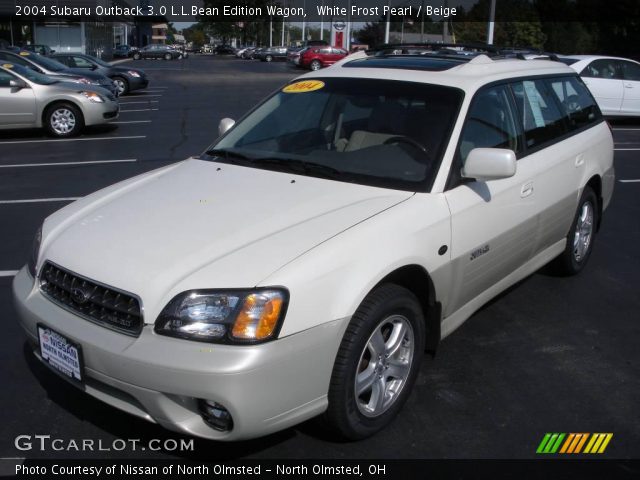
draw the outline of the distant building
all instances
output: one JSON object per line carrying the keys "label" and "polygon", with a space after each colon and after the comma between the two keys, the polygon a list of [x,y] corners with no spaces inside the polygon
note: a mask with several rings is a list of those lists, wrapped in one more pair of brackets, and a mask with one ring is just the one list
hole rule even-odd
{"label": "distant building", "polygon": [[[104,21],[99,18],[82,20],[67,17],[51,18],[42,21],[20,20],[8,11],[2,10],[0,14],[0,40],[9,45],[42,44],[47,45],[57,52],[79,52],[110,59],[114,47],[121,44],[127,44],[135,46],[143,46],[149,43],[165,43],[168,28],[164,17],[146,17],[124,18],[119,21]],[[107,6],[116,5],[127,7],[149,4],[149,0],[68,0],[66,4],[73,6],[78,3]]]}

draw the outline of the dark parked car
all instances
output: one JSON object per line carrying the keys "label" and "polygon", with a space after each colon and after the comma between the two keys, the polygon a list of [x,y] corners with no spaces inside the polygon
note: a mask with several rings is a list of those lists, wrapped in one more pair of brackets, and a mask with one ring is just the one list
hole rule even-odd
{"label": "dark parked car", "polygon": [[229,45],[219,45],[217,46],[216,46],[213,53],[217,55],[235,55],[236,49]]}
{"label": "dark parked car", "polygon": [[106,76],[96,72],[86,69],[70,68],[63,64],[51,58],[47,57],[24,50],[17,52],[5,50],[0,50],[0,62],[5,61],[14,64],[21,65],[43,74],[56,77],[60,80],[78,83],[97,85],[108,90],[116,96],[118,96],[118,89],[112,80]]}
{"label": "dark parked car", "polygon": [[286,60],[287,56],[287,47],[268,47],[254,54],[254,58],[258,59],[262,61],[270,62],[276,60]]}
{"label": "dark parked car", "polygon": [[24,50],[28,51],[42,55],[49,56],[56,52],[48,46],[40,44],[30,44],[28,45],[26,44],[21,47],[23,51]]}
{"label": "dark parked car", "polygon": [[102,60],[92,56],[83,54],[67,53],[62,54],[56,54],[51,57],[71,68],[93,71],[104,75],[110,78],[115,84],[118,90],[119,95],[124,95],[132,91],[146,88],[149,82],[145,73],[141,70],[116,65],[112,65]]}
{"label": "dark parked car", "polygon": [[173,49],[168,46],[159,44],[150,44],[140,49],[133,54],[133,60],[146,59],[158,59],[171,60],[180,58],[182,55],[181,53]]}
{"label": "dark parked car", "polygon": [[116,46],[113,52],[113,56],[117,58],[131,58],[138,49],[137,47],[133,47],[129,45],[123,44]]}

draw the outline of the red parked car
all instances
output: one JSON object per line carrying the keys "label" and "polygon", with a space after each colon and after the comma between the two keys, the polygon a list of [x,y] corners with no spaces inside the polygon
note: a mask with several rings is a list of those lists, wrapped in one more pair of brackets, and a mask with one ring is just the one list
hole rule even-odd
{"label": "red parked car", "polygon": [[349,54],[345,49],[327,46],[312,46],[301,52],[299,63],[298,65],[304,68],[308,68],[312,70],[318,70],[324,67],[329,66],[345,57]]}

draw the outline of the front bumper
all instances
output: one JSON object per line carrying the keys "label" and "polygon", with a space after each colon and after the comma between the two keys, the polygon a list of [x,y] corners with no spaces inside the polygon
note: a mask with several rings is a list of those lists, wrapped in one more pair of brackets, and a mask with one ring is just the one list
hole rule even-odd
{"label": "front bumper", "polygon": [[127,76],[127,78],[129,85],[129,90],[131,91],[143,89],[148,87],[149,82],[148,78],[144,77],[139,77]]}
{"label": "front bumper", "polygon": [[[337,320],[275,341],[253,346],[217,345],[164,337],[153,333],[153,325],[146,324],[138,338],[118,333],[83,319],[57,306],[42,295],[24,267],[14,278],[13,291],[20,322],[32,344],[37,344],[36,323],[44,323],[82,346],[86,381],[81,387],[85,392],[115,407],[178,432],[218,440],[240,440],[264,435],[289,427],[319,414],[326,409],[328,387],[336,352],[349,319]],[[230,432],[220,432],[208,426],[200,416],[197,404],[199,398],[216,401],[226,407],[233,417],[234,427]]]}
{"label": "front bumper", "polygon": [[83,110],[85,125],[89,126],[102,124],[117,119],[119,115],[119,103],[116,101],[107,101],[103,103],[92,103],[88,101],[83,103]]}

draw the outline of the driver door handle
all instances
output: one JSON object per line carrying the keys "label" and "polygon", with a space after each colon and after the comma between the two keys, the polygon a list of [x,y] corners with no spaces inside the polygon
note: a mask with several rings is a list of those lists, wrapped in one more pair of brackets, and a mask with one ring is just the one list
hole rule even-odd
{"label": "driver door handle", "polygon": [[533,182],[528,182],[522,186],[520,194],[522,198],[525,198],[529,196],[533,193],[534,188],[533,187]]}

